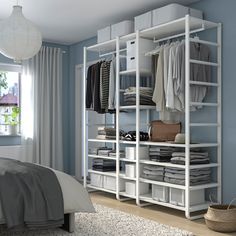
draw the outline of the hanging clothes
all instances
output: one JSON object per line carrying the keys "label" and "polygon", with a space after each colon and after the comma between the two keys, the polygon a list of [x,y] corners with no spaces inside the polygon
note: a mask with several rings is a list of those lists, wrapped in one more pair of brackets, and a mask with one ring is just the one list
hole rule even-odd
{"label": "hanging clothes", "polygon": [[112,59],[110,65],[109,82],[109,91],[108,106],[108,110],[112,110],[111,111],[115,109],[115,100],[116,102],[115,97],[116,85],[115,81],[116,75],[116,59],[114,54],[112,57]]}
{"label": "hanging clothes", "polygon": [[87,109],[91,109],[101,114],[108,113],[106,112],[113,113],[114,113],[115,105],[115,75],[116,77],[115,68],[115,56],[113,56],[113,59],[109,61],[101,61],[89,66],[87,73],[87,77],[86,98],[86,107]]}
{"label": "hanging clothes", "polygon": [[102,62],[100,70],[100,96],[101,106],[101,110],[105,112],[108,112],[108,107],[109,89],[109,83],[110,71],[110,67],[111,61],[106,61]]}
{"label": "hanging clothes", "polygon": [[[167,112],[175,112],[176,116],[180,117],[180,112],[184,112],[185,108],[185,44],[184,39],[181,43],[179,41],[169,44],[162,45],[158,55],[153,56],[153,62],[155,62],[154,72],[155,74],[155,86],[153,96],[153,100],[156,104],[157,111],[159,111],[161,116],[166,120],[172,116]],[[211,78],[211,67],[207,65],[203,65],[191,63],[190,68],[190,80],[195,81],[210,82]],[[208,46],[202,44],[190,42],[190,58],[193,59],[203,61],[210,61],[210,50]],[[207,91],[207,87],[195,85],[190,85],[190,98],[191,102],[202,102],[206,95]],[[197,107],[191,107],[191,111],[202,108],[199,106]]]}
{"label": "hanging clothes", "polygon": [[165,99],[164,92],[164,79],[163,66],[164,68],[163,62],[164,64],[163,57],[163,52],[164,48],[162,47],[161,47],[157,62],[156,71],[155,82],[155,86],[152,99],[153,101],[156,105],[156,109],[157,111],[161,111],[164,110],[165,104],[165,102],[164,97]]}

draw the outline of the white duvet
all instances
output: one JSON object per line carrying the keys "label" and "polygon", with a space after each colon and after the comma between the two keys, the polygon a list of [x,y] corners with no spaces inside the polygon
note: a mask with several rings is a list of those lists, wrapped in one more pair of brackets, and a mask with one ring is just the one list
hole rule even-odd
{"label": "white duvet", "polygon": [[[52,169],[56,175],[60,184],[62,190],[64,203],[64,213],[86,212],[93,212],[95,211],[89,196],[87,192],[81,184],[72,177],[69,175],[62,172],[58,171]],[[2,210],[1,203],[0,205],[0,223],[4,223],[5,222]]]}

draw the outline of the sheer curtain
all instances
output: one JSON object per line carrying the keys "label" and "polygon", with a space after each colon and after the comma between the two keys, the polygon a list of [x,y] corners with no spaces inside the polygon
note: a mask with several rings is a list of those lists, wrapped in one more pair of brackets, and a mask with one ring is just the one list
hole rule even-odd
{"label": "sheer curtain", "polygon": [[21,123],[22,145],[22,159],[26,161],[40,164],[54,168],[59,170],[63,170],[63,145],[62,122],[62,100],[63,96],[62,85],[62,51],[58,48],[52,48],[43,46],[38,54],[31,59],[27,60],[23,63],[23,72],[21,84],[22,88],[21,101]]}

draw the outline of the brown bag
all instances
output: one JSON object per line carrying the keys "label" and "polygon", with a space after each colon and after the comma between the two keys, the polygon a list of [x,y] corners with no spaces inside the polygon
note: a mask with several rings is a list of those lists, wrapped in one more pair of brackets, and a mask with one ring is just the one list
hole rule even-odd
{"label": "brown bag", "polygon": [[174,141],[175,139],[176,134],[180,133],[181,131],[181,123],[176,123],[172,124],[168,123],[165,123],[160,120],[154,120],[156,121],[151,121],[150,125],[149,134],[150,140],[156,142]]}

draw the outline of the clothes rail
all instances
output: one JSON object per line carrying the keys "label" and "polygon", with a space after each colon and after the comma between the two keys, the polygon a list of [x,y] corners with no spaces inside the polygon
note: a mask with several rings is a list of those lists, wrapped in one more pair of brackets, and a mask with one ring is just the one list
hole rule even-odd
{"label": "clothes rail", "polygon": [[[159,39],[155,39],[155,37],[153,41],[155,43],[159,43],[165,41],[176,38],[183,36],[185,36],[185,33],[182,33],[174,35]],[[190,31],[190,34],[192,34],[200,32],[205,30],[205,28],[204,23],[201,28]]]}

